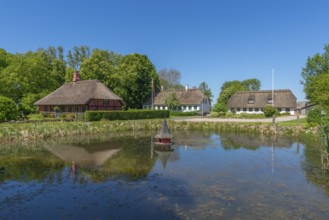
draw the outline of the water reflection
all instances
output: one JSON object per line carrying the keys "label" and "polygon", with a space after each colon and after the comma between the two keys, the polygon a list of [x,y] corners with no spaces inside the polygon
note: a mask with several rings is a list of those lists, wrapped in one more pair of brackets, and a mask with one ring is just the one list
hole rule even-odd
{"label": "water reflection", "polygon": [[78,146],[64,145],[53,144],[49,144],[45,146],[45,148],[55,155],[61,159],[66,162],[72,162],[73,169],[75,169],[74,167],[78,166],[87,167],[91,167],[100,166],[104,164],[107,160],[116,154],[122,149],[120,148],[116,149],[98,150],[100,151],[90,153],[85,149],[81,147]]}
{"label": "water reflection", "polygon": [[155,149],[151,139],[155,132],[117,133],[98,136],[86,136],[41,143],[0,147],[0,218],[27,219],[128,219],[135,218],[155,219],[318,219],[329,219],[329,173],[322,169],[321,156],[315,141],[306,141],[300,142],[287,138],[261,137],[235,133],[224,133],[220,134],[194,131],[175,131],[175,144],[170,151]]}

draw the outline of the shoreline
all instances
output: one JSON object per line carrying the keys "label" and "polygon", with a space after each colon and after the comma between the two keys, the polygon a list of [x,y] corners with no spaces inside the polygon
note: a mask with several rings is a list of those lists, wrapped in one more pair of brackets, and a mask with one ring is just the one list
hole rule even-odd
{"label": "shoreline", "polygon": [[[7,143],[37,140],[46,140],[61,137],[66,137],[78,135],[86,135],[110,132],[115,132],[151,130],[158,131],[162,123],[162,119],[151,119],[147,120],[112,121],[86,122],[65,122],[45,123],[13,124],[0,124],[0,143]],[[287,136],[297,138],[301,138],[302,136],[309,135],[316,137],[317,128],[305,128],[301,126],[282,126],[275,124],[275,125],[258,122],[249,123],[232,121],[214,121],[206,120],[203,118],[196,118],[192,119],[167,119],[168,125],[171,131],[180,130],[191,130],[212,131],[221,132],[225,131],[234,132],[242,132],[270,136]]]}

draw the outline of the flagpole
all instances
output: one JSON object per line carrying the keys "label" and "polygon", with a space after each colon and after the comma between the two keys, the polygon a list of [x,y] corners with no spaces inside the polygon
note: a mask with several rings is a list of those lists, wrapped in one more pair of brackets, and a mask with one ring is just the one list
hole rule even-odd
{"label": "flagpole", "polygon": [[274,108],[274,68],[272,68],[272,105]]}
{"label": "flagpole", "polygon": [[154,108],[154,81],[152,77],[152,89],[151,94],[152,92],[151,97],[151,107],[153,111]]}

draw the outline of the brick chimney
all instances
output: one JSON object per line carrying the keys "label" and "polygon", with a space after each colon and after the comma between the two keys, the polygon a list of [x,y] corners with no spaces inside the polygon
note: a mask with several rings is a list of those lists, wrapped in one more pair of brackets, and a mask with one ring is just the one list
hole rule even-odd
{"label": "brick chimney", "polygon": [[79,72],[78,71],[74,71],[73,76],[73,80],[71,81],[75,82],[80,81],[79,74]]}

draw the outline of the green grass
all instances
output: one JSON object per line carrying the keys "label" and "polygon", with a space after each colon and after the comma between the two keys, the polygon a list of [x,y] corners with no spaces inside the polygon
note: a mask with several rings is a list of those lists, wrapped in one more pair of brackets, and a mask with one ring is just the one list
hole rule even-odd
{"label": "green grass", "polygon": [[[282,122],[278,122],[277,124],[281,126],[297,126],[298,124],[298,123],[297,119],[294,120]],[[299,119],[299,126],[306,127],[308,126],[308,124],[306,120],[306,118],[301,118],[303,119]]]}

